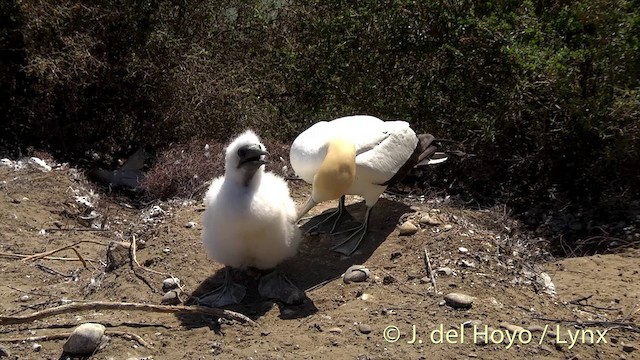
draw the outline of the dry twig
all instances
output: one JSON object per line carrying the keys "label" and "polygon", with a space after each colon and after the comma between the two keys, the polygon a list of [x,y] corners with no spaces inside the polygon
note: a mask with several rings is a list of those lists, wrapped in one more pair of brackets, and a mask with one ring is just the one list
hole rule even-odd
{"label": "dry twig", "polygon": [[107,245],[105,243],[89,240],[81,240],[69,245],[64,246],[53,250],[41,253],[28,256],[22,259],[22,261],[31,261],[46,257],[67,249],[70,249],[74,251],[78,258],[82,263],[85,268],[89,268],[88,267],[85,260],[75,248],[75,246],[81,243],[93,243],[101,245]]}
{"label": "dry twig", "polygon": [[[0,342],[6,342],[11,343],[28,341],[33,342],[37,341],[60,340],[64,340],[69,338],[72,333],[59,333],[57,334],[51,334],[47,335],[17,338],[6,338],[4,339],[0,338]],[[110,330],[106,330],[105,335],[115,336],[122,337],[129,340],[133,340],[142,346],[152,349],[154,348],[152,346],[140,336],[132,333],[127,332]]]}
{"label": "dry twig", "polygon": [[203,314],[231,320],[235,320],[244,323],[249,323],[257,326],[257,324],[245,315],[228,310],[194,305],[192,306],[170,306],[138,303],[108,302],[92,301],[94,302],[74,303],[44,310],[27,315],[15,316],[0,316],[0,325],[7,325],[25,323],[41,319],[52,316],[80,311],[93,310],[134,310],[151,312],[189,314]]}
{"label": "dry twig", "polygon": [[437,296],[438,293],[437,286],[433,272],[428,254],[427,250],[428,249],[424,248],[424,252],[425,256],[424,261],[427,268],[428,273],[429,273],[432,284],[434,288],[434,291]]}

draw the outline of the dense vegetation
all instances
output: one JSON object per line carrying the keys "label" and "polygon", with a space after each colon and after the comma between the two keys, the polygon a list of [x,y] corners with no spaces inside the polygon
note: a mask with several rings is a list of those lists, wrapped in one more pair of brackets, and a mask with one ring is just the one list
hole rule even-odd
{"label": "dense vegetation", "polygon": [[196,137],[227,140],[230,134],[248,126],[258,127],[263,136],[287,142],[312,122],[355,113],[368,113],[388,119],[405,119],[419,130],[464,142],[473,159],[439,170],[458,180],[455,187],[474,199],[506,201],[518,209],[530,209],[533,202],[546,209],[569,209],[588,220],[606,215],[619,218],[638,205],[640,145],[640,2],[632,0],[416,1],[310,1],[278,0],[240,1],[170,0],[70,1],[0,0],[0,145],[9,151],[34,147],[77,162],[90,151],[121,156],[140,146],[158,149]]}

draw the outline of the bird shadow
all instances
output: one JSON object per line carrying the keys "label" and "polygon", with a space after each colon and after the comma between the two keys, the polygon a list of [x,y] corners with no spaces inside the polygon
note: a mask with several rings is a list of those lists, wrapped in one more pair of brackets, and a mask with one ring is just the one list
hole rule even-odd
{"label": "bird shadow", "polygon": [[[259,277],[234,272],[234,279],[247,287],[246,295],[240,303],[223,307],[225,309],[241,313],[256,321],[277,306],[280,319],[294,319],[307,317],[318,311],[308,292],[340,278],[347,268],[353,265],[365,263],[394,230],[400,217],[411,210],[407,204],[381,198],[371,212],[368,232],[357,250],[350,257],[330,250],[335,244],[331,236],[321,233],[313,233],[304,235],[297,255],[279,265],[278,270],[285,274],[297,287],[305,291],[305,301],[299,305],[287,305],[275,300],[262,298],[257,291]],[[186,328],[208,327],[218,334],[222,334],[219,320],[201,316],[176,314],[178,318]],[[203,281],[192,293],[186,304],[194,304],[196,298],[214,289],[223,283],[225,274],[224,269],[220,269]],[[363,220],[366,209],[364,201],[346,206],[351,218],[343,222],[337,230],[352,227],[357,222],[353,219]],[[330,209],[313,218],[302,226],[303,232],[325,218],[333,209]]]}

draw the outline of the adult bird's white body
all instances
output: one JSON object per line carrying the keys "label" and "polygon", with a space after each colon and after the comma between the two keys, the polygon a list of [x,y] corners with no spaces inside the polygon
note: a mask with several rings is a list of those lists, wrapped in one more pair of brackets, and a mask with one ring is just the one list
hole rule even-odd
{"label": "adult bird's white body", "polygon": [[[361,227],[353,229],[343,244],[338,245],[335,250],[348,255],[355,251],[366,231],[370,211],[386,188],[393,183],[402,179],[410,169],[418,165],[441,162],[447,159],[431,160],[437,148],[433,143],[434,137],[427,134],[417,135],[406,121],[384,121],[375,117],[366,115],[356,115],[339,118],[328,122],[318,122],[299,135],[293,142],[290,153],[290,159],[292,167],[298,176],[312,185],[314,190],[306,205],[299,213],[298,220],[319,202],[340,198],[340,206],[336,212],[338,216],[331,231],[333,231],[344,209],[344,195],[358,195],[364,198],[367,208],[364,222]],[[338,162],[339,166],[346,166],[355,161],[355,170],[349,186],[342,186],[339,190],[340,196],[326,194],[325,189],[333,187],[332,176],[326,176],[320,171],[329,162]],[[329,154],[336,140],[343,144],[347,143],[352,144],[355,149],[355,158],[348,154],[329,159]]]}
{"label": "adult bird's white body", "polygon": [[[284,179],[270,172],[264,172],[266,150],[255,133],[249,130],[239,136],[227,146],[225,160],[225,176],[214,179],[205,196],[206,209],[203,215],[203,231],[202,236],[207,254],[210,258],[229,267],[240,269],[255,268],[261,270],[271,270],[283,261],[295,255],[301,238],[299,228],[295,225],[296,215],[295,202],[291,199],[288,186]],[[243,292],[217,302],[217,307],[222,302],[236,302],[238,297],[245,296]]]}

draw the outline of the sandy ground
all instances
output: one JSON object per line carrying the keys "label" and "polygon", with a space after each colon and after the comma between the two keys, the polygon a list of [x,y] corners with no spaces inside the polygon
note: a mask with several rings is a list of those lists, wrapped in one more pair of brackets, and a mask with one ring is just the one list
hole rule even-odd
{"label": "sandy ground", "polygon": [[[111,336],[105,347],[87,358],[92,359],[449,359],[640,359],[640,334],[637,326],[640,316],[639,251],[557,260],[550,260],[532,246],[533,241],[513,230],[513,221],[493,211],[472,210],[449,205],[397,201],[389,198],[381,199],[373,213],[370,236],[356,254],[349,258],[330,251],[331,239],[323,234],[305,237],[298,256],[281,267],[298,287],[308,289],[305,304],[293,307],[262,299],[251,288],[244,302],[228,308],[250,316],[258,326],[200,316],[190,316],[126,310],[99,310],[57,315],[18,325],[0,325],[0,345],[10,359],[67,359],[61,350],[64,340],[4,341],[69,332],[77,325],[88,321],[107,325],[107,331],[122,331],[137,334],[150,344],[150,349],[123,337]],[[2,165],[0,172],[0,306],[1,315],[24,315],[59,305],[65,300],[130,302],[160,304],[163,295],[162,282],[169,274],[183,280],[182,301],[212,288],[220,279],[221,266],[207,259],[200,240],[202,201],[159,203],[140,210],[127,205],[127,199],[94,191],[81,174],[64,166],[45,173],[35,166],[16,170]],[[136,252],[139,263],[147,269],[131,269],[126,251],[124,265],[106,272],[107,246],[112,241],[130,242],[133,236],[144,242]],[[417,221],[426,213],[442,223],[438,226],[422,225],[415,235],[399,236],[398,224],[408,219]],[[364,264],[372,273],[366,282],[345,284],[339,276],[352,264]],[[445,295],[454,291],[475,297],[471,309],[457,309],[441,304]],[[77,260],[46,258],[24,261],[24,256],[48,251],[83,241],[73,246],[87,262],[86,269],[70,248],[50,256]],[[453,273],[435,275],[438,293],[435,292],[423,261],[426,248],[433,270],[448,267]],[[352,201],[348,208],[355,218],[363,216],[364,205]],[[296,184],[294,194],[300,204],[310,189]],[[492,335],[484,345],[478,336],[487,330]],[[551,296],[551,284],[543,280],[548,273],[557,294]],[[314,215],[335,205],[327,204],[314,211]],[[153,206],[159,206],[163,211],[150,216]],[[529,330],[514,333],[512,325]],[[571,301],[590,297],[580,303]]]}

